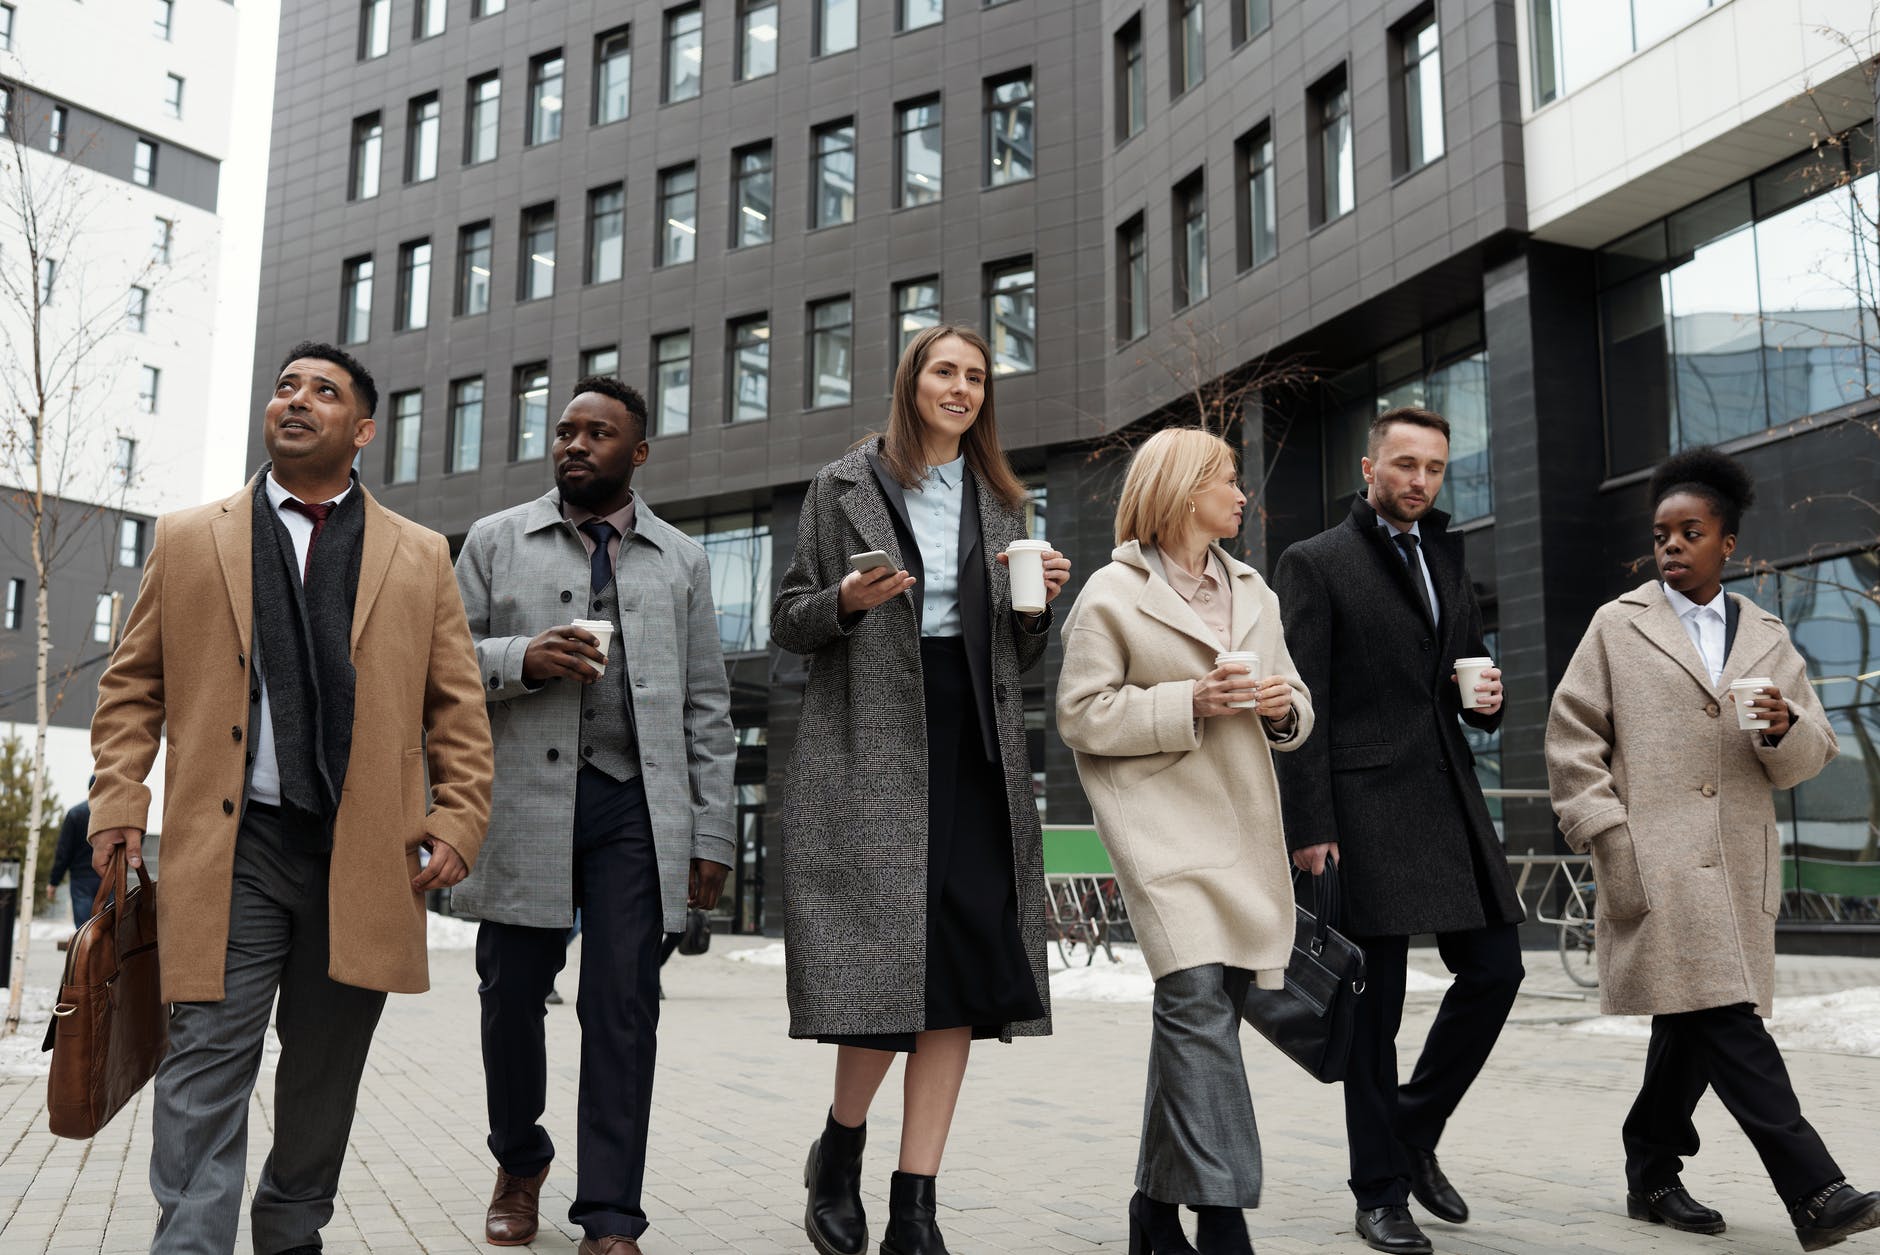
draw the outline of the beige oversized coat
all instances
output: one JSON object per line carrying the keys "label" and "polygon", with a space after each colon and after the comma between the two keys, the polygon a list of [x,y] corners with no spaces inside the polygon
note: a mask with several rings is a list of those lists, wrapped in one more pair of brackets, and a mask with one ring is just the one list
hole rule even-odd
{"label": "beige oversized coat", "polygon": [[[164,1001],[220,1001],[223,997],[235,843],[246,785],[251,688],[253,482],[227,500],[162,516],[125,633],[102,679],[91,731],[96,767],[89,834],[116,827],[148,828],[149,790],[144,783],[163,735],[167,740],[158,923]],[[419,871],[418,847],[427,834],[450,845],[472,866],[484,838],[490,806],[492,751],[481,676],[444,537],[385,510],[367,493],[360,573],[350,638],[356,677],[354,732],[331,853],[329,975],[341,984],[411,994],[428,988],[425,905],[409,882]]]}
{"label": "beige oversized coat", "polygon": [[[1838,752],[1837,742],[1782,620],[1736,594],[1740,622],[1719,684],[1713,688],[1704,664],[1658,582],[1652,580],[1598,610],[1554,696],[1545,744],[1552,802],[1569,846],[1592,855],[1597,887],[1597,941],[1602,1009],[1609,1014],[1669,1014],[1748,1002],[1767,1017],[1773,996],[1775,922],[1782,896],[1781,849],[1771,793],[1814,777]],[[1771,677],[1786,699],[1794,723],[1775,747],[1765,744],[1761,733],[1739,730],[1727,690],[1735,679],[1758,676]]]}
{"label": "beige oversized coat", "polygon": [[1151,973],[1156,976],[1216,962],[1255,971],[1263,987],[1278,987],[1294,936],[1294,901],[1271,751],[1297,748],[1312,731],[1311,699],[1287,652],[1277,597],[1255,570],[1216,548],[1233,588],[1231,647],[1259,652],[1262,673],[1289,679],[1298,723],[1287,741],[1272,742],[1254,712],[1195,720],[1193,690],[1222,650],[1217,638],[1131,541],[1115,549],[1112,562],[1089,578],[1066,619],[1056,713],[1060,735],[1075,752],[1077,766]]}

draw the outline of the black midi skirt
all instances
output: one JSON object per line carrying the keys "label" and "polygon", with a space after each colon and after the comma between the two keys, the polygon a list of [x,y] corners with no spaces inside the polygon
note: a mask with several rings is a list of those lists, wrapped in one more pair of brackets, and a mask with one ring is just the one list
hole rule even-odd
{"label": "black midi skirt", "polygon": [[[921,654],[928,754],[927,959],[925,973],[925,1030],[971,1027],[975,1038],[997,1037],[1008,1023],[1042,1018],[1045,1013],[1018,928],[1010,815],[1002,764],[986,757],[964,644],[960,637],[922,637]],[[914,1051],[915,1034],[820,1036],[825,1043],[894,1051]]]}

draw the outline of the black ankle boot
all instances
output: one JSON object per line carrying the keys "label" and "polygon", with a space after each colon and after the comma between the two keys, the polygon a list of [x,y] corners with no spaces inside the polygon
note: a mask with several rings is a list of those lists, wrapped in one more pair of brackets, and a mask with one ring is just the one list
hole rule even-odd
{"label": "black ankle boot", "polygon": [[935,1222],[935,1178],[896,1171],[891,1176],[889,1220],[879,1250],[879,1255],[948,1255],[947,1248]]}
{"label": "black ankle boot", "polygon": [[866,1124],[853,1128],[839,1124],[830,1113],[823,1134],[811,1147],[805,1169],[805,1184],[809,1192],[805,1218],[805,1232],[820,1255],[863,1255],[868,1241],[867,1225],[860,1192],[862,1157],[866,1139]]}
{"label": "black ankle boot", "polygon": [[1199,1255],[1181,1230],[1178,1204],[1153,1200],[1138,1189],[1129,1203],[1129,1236],[1128,1255]]}
{"label": "black ankle boot", "polygon": [[1198,1221],[1197,1232],[1198,1255],[1252,1255],[1253,1251],[1242,1210],[1238,1208],[1206,1206],[1197,1208]]}
{"label": "black ankle boot", "polygon": [[1815,1251],[1840,1242],[1851,1235],[1880,1227],[1880,1192],[1862,1193],[1842,1180],[1831,1183],[1811,1197],[1797,1202],[1790,1211],[1799,1241],[1805,1251]]}

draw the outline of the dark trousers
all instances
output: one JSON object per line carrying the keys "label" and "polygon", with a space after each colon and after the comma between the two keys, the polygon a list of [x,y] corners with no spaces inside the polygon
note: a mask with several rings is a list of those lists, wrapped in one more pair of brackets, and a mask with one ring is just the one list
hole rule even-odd
{"label": "dark trousers", "polygon": [[[583,955],[576,1003],[582,1034],[577,1119],[577,1187],[569,1218],[591,1238],[618,1235],[637,1238],[649,1225],[641,1204],[655,1059],[662,906],[651,821],[641,780],[619,783],[586,767],[578,773],[574,846],[574,902],[582,908]],[[555,1146],[539,1120],[546,1106],[545,999],[566,959],[566,930],[483,922],[478,935],[477,954],[490,1150],[505,1172],[531,1176],[552,1161]]]}
{"label": "dark trousers", "polygon": [[1654,1017],[1643,1086],[1623,1126],[1628,1188],[1643,1196],[1671,1182],[1680,1172],[1683,1159],[1697,1154],[1700,1137],[1690,1117],[1706,1089],[1712,1089],[1754,1145],[1784,1205],[1791,1205],[1843,1176],[1840,1169],[1802,1113],[1778,1048],[1752,1006],[1747,1003]]}
{"label": "dark trousers", "polygon": [[1136,1186],[1151,1199],[1194,1206],[1251,1208],[1259,1205],[1262,1177],[1261,1151],[1240,1041],[1241,1010],[1252,975],[1247,970],[1214,964],[1167,973],[1155,982],[1151,1040]]}
{"label": "dark trousers", "polygon": [[93,908],[102,879],[87,867],[84,876],[75,871],[71,873],[68,884],[74,927],[79,929],[92,917]]}
{"label": "dark trousers", "polygon": [[1395,1040],[1401,1024],[1407,974],[1408,937],[1367,938],[1361,941],[1366,957],[1366,991],[1359,999],[1349,1068],[1344,1087],[1351,1176],[1348,1184],[1362,1210],[1408,1203],[1410,1163],[1406,1147],[1434,1150],[1450,1117],[1485,1064],[1514,1003],[1524,973],[1516,925],[1497,926],[1437,935],[1439,954],[1455,979],[1443,1000],[1410,1081],[1399,1087]]}

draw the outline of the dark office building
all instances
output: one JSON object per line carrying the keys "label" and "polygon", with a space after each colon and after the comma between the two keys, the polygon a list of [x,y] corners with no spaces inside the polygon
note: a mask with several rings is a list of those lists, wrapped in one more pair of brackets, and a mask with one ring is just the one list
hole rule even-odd
{"label": "dark office building", "polygon": [[[458,538],[475,518],[546,491],[548,433],[577,375],[617,371],[649,396],[652,456],[637,483],[657,509],[707,545],[734,694],[744,846],[734,911],[741,927],[776,926],[775,814],[805,663],[769,646],[767,612],[808,478],[885,418],[891,373],[904,337],[940,319],[981,325],[993,343],[1000,430],[1033,494],[1036,525],[1086,573],[1107,559],[1116,482],[1129,436],[1163,423],[1225,417],[1260,499],[1242,546],[1257,566],[1346,513],[1370,416],[1395,403],[1425,403],[1455,424],[1445,507],[1462,530],[1511,695],[1504,733],[1475,745],[1484,782],[1516,791],[1545,785],[1540,742],[1549,695],[1594,607],[1636,581],[1650,547],[1643,478],[1668,448],[1713,440],[1744,455],[1762,482],[1742,549],[1774,570],[1735,586],[1783,613],[1810,659],[1842,740],[1843,759],[1784,800],[1783,909],[1794,931],[1880,935],[1880,686],[1876,525],[1850,494],[1874,494],[1879,380],[1870,116],[1827,92],[1808,103],[1833,129],[1821,145],[1776,106],[1734,125],[1672,126],[1649,162],[1601,133],[1594,110],[1727,15],[1706,0],[1637,1],[1629,32],[1585,29],[1548,0],[1368,4],[1337,0],[718,0],[580,5],[555,0],[326,0],[284,12],[256,376],[264,388],[284,347],[309,334],[355,344],[386,395],[362,475],[388,506]],[[1049,731],[1055,652],[1026,692],[1039,803],[1049,823],[1088,822],[1069,754]],[[1509,798],[1501,814],[1511,850],[1555,849],[1546,803]]]}

